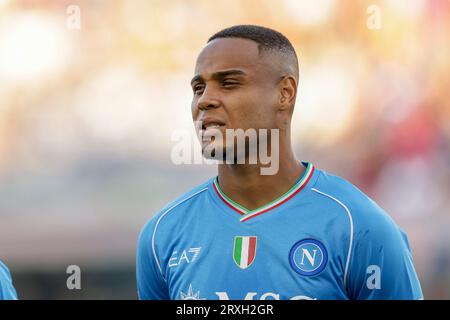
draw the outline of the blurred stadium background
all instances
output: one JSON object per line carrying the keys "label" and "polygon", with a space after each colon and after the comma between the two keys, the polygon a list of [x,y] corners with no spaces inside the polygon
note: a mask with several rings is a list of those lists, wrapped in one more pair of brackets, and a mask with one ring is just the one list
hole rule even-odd
{"label": "blurred stadium background", "polygon": [[[376,200],[408,233],[416,266],[427,299],[450,299],[450,0],[341,1],[333,0],[302,1],[298,0],[168,1],[134,0],[38,1],[0,0],[0,259],[10,267],[19,296],[23,299],[136,299],[134,264],[137,236],[144,223],[166,203],[215,174],[214,167],[203,165],[176,165],[171,162],[172,132],[182,127],[193,132],[190,116],[191,91],[189,84],[197,54],[209,36],[222,28],[236,24],[259,24],[277,29],[289,37],[299,53],[301,78],[293,126],[296,153],[300,159],[311,161],[318,167],[347,178]],[[71,264],[80,265],[82,272],[82,289],[70,291],[66,288],[66,267]],[[369,5],[376,5],[381,14],[381,29],[367,27]],[[68,20],[74,17],[70,5],[79,6],[80,30],[68,27]]]}

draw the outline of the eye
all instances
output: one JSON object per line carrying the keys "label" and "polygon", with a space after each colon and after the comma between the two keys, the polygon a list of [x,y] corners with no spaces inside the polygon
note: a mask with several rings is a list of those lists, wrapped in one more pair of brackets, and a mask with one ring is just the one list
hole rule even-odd
{"label": "eye", "polygon": [[197,84],[192,87],[194,94],[201,94],[203,92],[204,88],[204,84]]}
{"label": "eye", "polygon": [[239,85],[239,82],[235,80],[226,79],[222,81],[222,86],[228,88],[233,87]]}

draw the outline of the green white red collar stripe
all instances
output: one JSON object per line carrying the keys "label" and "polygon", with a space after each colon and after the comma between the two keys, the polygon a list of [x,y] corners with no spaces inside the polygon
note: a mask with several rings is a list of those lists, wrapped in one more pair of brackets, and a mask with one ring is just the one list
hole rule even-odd
{"label": "green white red collar stripe", "polygon": [[314,171],[314,166],[310,163],[307,164],[306,170],[301,179],[299,179],[293,187],[284,194],[275,200],[263,206],[253,210],[249,210],[230,199],[221,189],[218,182],[218,177],[215,178],[213,185],[214,189],[222,201],[229,207],[237,212],[242,215],[239,221],[243,222],[261,214],[271,210],[279,206],[287,201],[297,194],[308,183],[312,176]]}

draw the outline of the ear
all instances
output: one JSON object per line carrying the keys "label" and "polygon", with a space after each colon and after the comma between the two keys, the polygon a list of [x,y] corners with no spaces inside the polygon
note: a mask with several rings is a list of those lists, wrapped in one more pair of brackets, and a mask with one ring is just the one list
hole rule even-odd
{"label": "ear", "polygon": [[293,106],[295,99],[297,91],[297,82],[296,80],[293,76],[290,75],[283,77],[279,84],[280,96],[279,100],[280,110],[287,110],[291,108]]}

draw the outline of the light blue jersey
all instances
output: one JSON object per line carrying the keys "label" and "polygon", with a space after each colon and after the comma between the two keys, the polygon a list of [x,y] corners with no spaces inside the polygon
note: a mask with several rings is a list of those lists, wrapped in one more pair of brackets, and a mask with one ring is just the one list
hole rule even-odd
{"label": "light blue jersey", "polygon": [[216,177],[184,195],[165,207],[146,224],[141,233],[138,245],[137,260],[137,278],[138,294],[141,299],[219,299],[223,300],[306,299],[423,299],[421,287],[413,265],[413,261],[406,235],[384,211],[372,200],[346,180],[314,168],[313,164],[303,162],[306,170],[302,178],[286,193],[276,200],[251,212],[230,199],[221,190]]}
{"label": "light blue jersey", "polygon": [[17,295],[12,283],[12,281],[10,273],[7,267],[0,261],[0,300],[15,300],[17,299]]}

